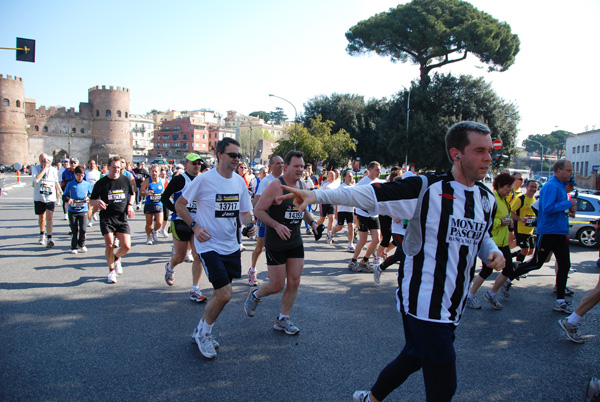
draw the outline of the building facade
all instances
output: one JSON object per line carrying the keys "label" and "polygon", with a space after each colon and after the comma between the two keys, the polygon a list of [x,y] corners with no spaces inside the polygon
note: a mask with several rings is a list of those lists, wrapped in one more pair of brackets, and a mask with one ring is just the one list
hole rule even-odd
{"label": "building facade", "polygon": [[178,160],[183,159],[189,152],[194,152],[204,156],[208,156],[212,154],[209,144],[211,142],[208,123],[203,123],[199,117],[183,116],[172,120],[163,120],[159,127],[154,131],[154,148],[149,154],[159,158]]}
{"label": "building facade", "polygon": [[11,164],[18,162],[25,165],[37,163],[39,154],[46,152],[56,161],[66,157],[76,157],[81,161],[92,159],[106,161],[111,155],[120,155],[131,161],[132,155],[132,140],[129,128],[129,89],[118,87],[96,86],[88,90],[88,102],[80,102],[78,112],[74,108],[54,107],[36,106],[35,100],[24,98],[23,78],[0,75],[0,163]]}
{"label": "building facade", "polygon": [[[576,173],[576,181],[580,184],[579,182],[587,178],[596,177],[600,168],[600,130],[593,130],[577,134],[573,136],[567,137],[565,148],[566,159],[572,162]],[[591,182],[595,182],[593,179]]]}
{"label": "building facade", "polygon": [[130,115],[130,130],[132,135],[133,147],[133,162],[139,162],[143,161],[148,162],[148,156],[154,148],[154,137],[155,123],[152,115]]}

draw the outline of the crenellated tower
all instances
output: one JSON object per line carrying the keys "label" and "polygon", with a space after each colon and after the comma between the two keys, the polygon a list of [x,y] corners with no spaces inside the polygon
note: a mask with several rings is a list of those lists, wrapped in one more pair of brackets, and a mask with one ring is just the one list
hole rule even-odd
{"label": "crenellated tower", "polygon": [[23,78],[0,74],[0,163],[9,164],[11,165],[18,162],[23,164],[27,162],[28,156],[28,136],[26,127],[24,93]]}
{"label": "crenellated tower", "polygon": [[129,114],[130,98],[129,89],[125,88],[117,87],[96,86],[88,90],[88,99],[92,109],[92,144],[90,148],[90,159],[97,159],[99,164],[105,163],[110,156],[117,155],[124,157],[131,162],[133,154],[133,143],[129,125]]}

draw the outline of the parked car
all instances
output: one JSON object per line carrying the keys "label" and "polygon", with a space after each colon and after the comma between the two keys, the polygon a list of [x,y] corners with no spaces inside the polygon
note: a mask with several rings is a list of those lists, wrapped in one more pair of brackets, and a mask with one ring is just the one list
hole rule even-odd
{"label": "parked car", "polygon": [[596,247],[597,243],[594,237],[595,229],[590,222],[591,221],[600,219],[600,196],[596,195],[578,193],[577,198],[577,212],[575,218],[569,218],[569,235],[570,239],[579,241],[582,246],[590,248]]}

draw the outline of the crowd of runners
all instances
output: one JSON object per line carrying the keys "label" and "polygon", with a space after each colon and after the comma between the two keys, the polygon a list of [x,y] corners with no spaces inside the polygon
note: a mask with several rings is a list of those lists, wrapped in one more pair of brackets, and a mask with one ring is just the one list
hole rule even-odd
{"label": "crowd of runners", "polygon": [[[378,285],[389,267],[398,267],[398,309],[402,314],[406,344],[399,356],[384,368],[370,391],[356,391],[354,401],[381,401],[415,371],[423,369],[427,400],[451,400],[456,388],[454,330],[466,308],[482,309],[476,292],[494,270],[499,272],[491,289],[482,296],[495,309],[503,309],[499,297],[509,298],[512,283],[542,266],[554,253],[556,261],[556,300],[551,310],[565,314],[557,323],[572,342],[585,343],[579,332],[581,317],[600,301],[600,280],[575,309],[567,298],[574,294],[567,286],[570,264],[568,238],[568,216],[576,213],[576,201],[569,198],[568,186],[573,184],[573,165],[562,159],[554,165],[554,176],[538,193],[537,181],[524,183],[520,174],[499,173],[493,182],[493,192],[480,182],[489,170],[491,138],[488,127],[474,122],[460,122],[451,127],[446,135],[446,149],[453,168],[445,174],[419,175],[394,167],[383,180],[381,163],[370,161],[363,177],[356,177],[352,170],[329,169],[318,177],[300,150],[270,157],[269,166],[252,175],[242,159],[239,142],[227,137],[216,145],[217,165],[210,169],[196,153],[187,154],[184,163],[171,169],[164,166],[139,164],[136,168],[118,156],[110,158],[100,171],[93,159],[84,166],[74,157],[61,172],[44,153],[32,170],[34,181],[34,205],[40,229],[39,244],[52,249],[56,244],[52,237],[54,208],[62,202],[64,217],[69,222],[72,238],[69,253],[86,253],[86,232],[97,221],[105,243],[108,283],[116,283],[123,272],[123,258],[132,248],[128,219],[143,211],[147,246],[167,242],[172,245],[164,276],[166,286],[174,286],[177,271],[185,261],[192,263],[192,283],[189,300],[207,304],[192,337],[202,355],[209,359],[216,357],[219,345],[212,328],[232,297],[232,280],[244,277],[250,287],[243,309],[250,318],[266,297],[282,292],[279,312],[272,327],[289,335],[297,335],[301,329],[289,318],[299,290],[304,263],[303,230],[321,243],[320,250],[341,246],[348,251],[348,274],[369,273]],[[247,274],[241,263],[244,236],[256,240]],[[203,270],[213,288],[210,299],[201,292],[200,282]],[[267,270],[267,280],[258,283],[258,270]],[[475,277],[477,261],[484,262]],[[598,380],[589,383],[600,391]]]}

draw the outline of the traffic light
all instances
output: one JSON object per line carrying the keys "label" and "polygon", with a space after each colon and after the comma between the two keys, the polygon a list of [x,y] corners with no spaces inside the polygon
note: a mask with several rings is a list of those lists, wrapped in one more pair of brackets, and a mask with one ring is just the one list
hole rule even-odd
{"label": "traffic light", "polygon": [[31,62],[35,62],[35,40],[28,39],[22,38],[17,38],[17,42],[16,59],[18,61]]}
{"label": "traffic light", "polygon": [[507,164],[509,157],[508,155],[504,155],[499,152],[496,152],[492,154],[492,168],[498,170],[502,168]]}

